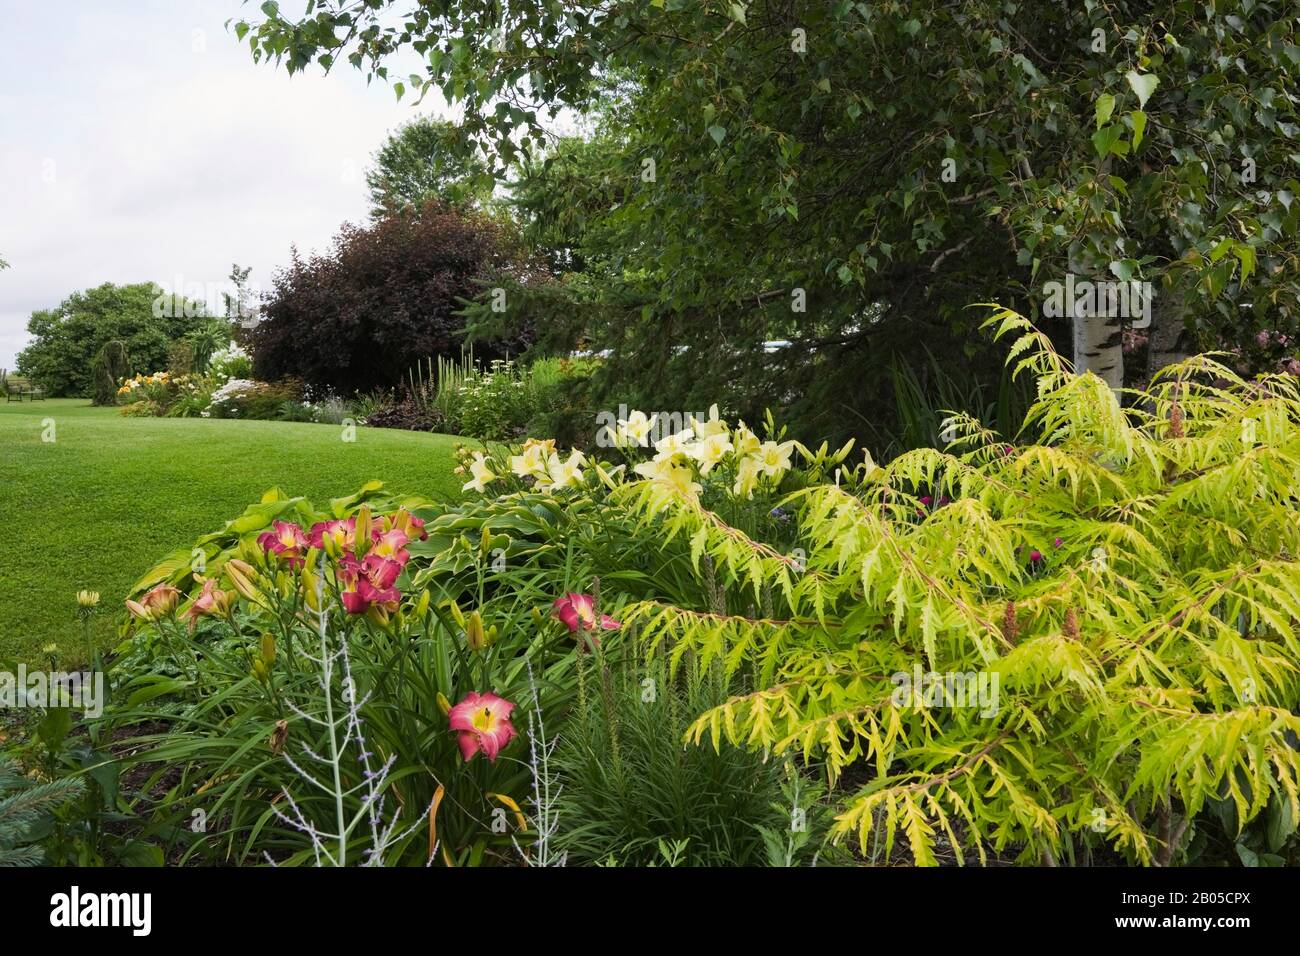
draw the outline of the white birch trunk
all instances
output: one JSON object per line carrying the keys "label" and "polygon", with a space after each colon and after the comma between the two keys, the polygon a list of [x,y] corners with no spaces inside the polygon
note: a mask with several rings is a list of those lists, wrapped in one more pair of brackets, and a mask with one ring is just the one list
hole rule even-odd
{"label": "white birch trunk", "polygon": [[1122,347],[1122,319],[1112,316],[1076,315],[1073,319],[1074,364],[1077,372],[1091,371],[1105,381],[1117,394],[1123,385],[1124,367]]}

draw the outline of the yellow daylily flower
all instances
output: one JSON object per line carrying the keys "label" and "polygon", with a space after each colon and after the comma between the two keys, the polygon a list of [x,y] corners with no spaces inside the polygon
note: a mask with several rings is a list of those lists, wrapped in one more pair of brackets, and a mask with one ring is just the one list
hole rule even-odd
{"label": "yellow daylily flower", "polygon": [[736,479],[733,488],[733,494],[740,497],[751,498],[756,487],[761,470],[761,464],[758,458],[752,455],[744,457],[740,460]]}
{"label": "yellow daylily flower", "polygon": [[581,467],[585,462],[585,456],[582,452],[573,450],[567,461],[562,461],[557,454],[552,454],[548,460],[546,470],[550,488],[564,488],[576,486],[582,482],[583,478]]}
{"label": "yellow daylily flower", "polygon": [[794,442],[790,441],[778,444],[772,441],[765,441],[762,446],[759,453],[760,468],[764,474],[774,477],[778,477],[791,467],[791,456],[794,446]]}
{"label": "yellow daylily flower", "polygon": [[756,455],[760,452],[761,442],[757,435],[753,432],[741,421],[738,425],[733,438],[736,454],[740,456]]}
{"label": "yellow daylily flower", "polygon": [[660,439],[654,446],[657,452],[656,458],[670,459],[678,454],[685,453],[687,446],[695,436],[692,428],[687,428]]}
{"label": "yellow daylily flower", "polygon": [[729,430],[726,422],[719,418],[719,406],[715,403],[710,406],[708,419],[703,422],[691,415],[691,424],[697,436],[702,440],[718,435],[727,435]]}
{"label": "yellow daylily flower", "polygon": [[462,490],[474,490],[480,493],[484,491],[487,485],[496,480],[499,476],[491,470],[484,453],[475,451],[473,460],[469,466],[472,479],[464,484]]}
{"label": "yellow daylily flower", "polygon": [[698,462],[701,474],[706,474],[726,456],[734,448],[726,432],[713,434],[688,446],[685,450],[687,454]]}
{"label": "yellow daylily flower", "polygon": [[690,468],[671,459],[655,459],[637,465],[634,470],[647,479],[670,486],[673,490],[687,497],[697,497],[701,489],[701,485],[693,480],[694,476]]}
{"label": "yellow daylily flower", "polygon": [[553,451],[548,453],[544,445],[540,443],[536,443],[529,445],[525,445],[522,454],[512,456],[510,460],[512,472],[518,477],[538,476],[544,474],[547,469],[548,454],[553,454]]}
{"label": "yellow daylily flower", "polygon": [[616,441],[621,445],[633,444],[643,448],[648,442],[648,437],[658,416],[654,415],[648,416],[643,411],[633,410],[625,420],[619,420],[617,429],[615,433]]}

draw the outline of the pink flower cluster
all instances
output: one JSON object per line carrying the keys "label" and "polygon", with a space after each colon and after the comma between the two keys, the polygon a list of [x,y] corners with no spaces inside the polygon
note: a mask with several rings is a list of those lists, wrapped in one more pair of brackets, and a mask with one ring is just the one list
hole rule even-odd
{"label": "pink flower cluster", "polygon": [[295,522],[274,521],[272,530],[259,535],[258,542],[265,552],[296,570],[303,567],[308,549],[321,550],[337,559],[336,575],[345,609],[351,614],[365,614],[373,605],[390,612],[397,609],[401,595],[395,584],[410,556],[405,547],[413,540],[427,540],[424,522],[403,509],[391,515],[365,520],[370,530],[358,543],[358,521],[356,517],[318,522],[305,531]]}

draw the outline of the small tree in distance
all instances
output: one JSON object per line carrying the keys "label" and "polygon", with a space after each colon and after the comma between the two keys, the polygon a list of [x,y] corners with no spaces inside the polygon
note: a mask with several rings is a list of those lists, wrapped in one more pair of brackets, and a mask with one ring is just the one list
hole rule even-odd
{"label": "small tree in distance", "polygon": [[374,165],[365,174],[372,205],[371,216],[377,220],[404,209],[419,208],[432,199],[457,207],[480,205],[492,196],[493,179],[487,168],[466,145],[463,130],[449,122],[422,116],[402,126],[389,137],[373,158]]}

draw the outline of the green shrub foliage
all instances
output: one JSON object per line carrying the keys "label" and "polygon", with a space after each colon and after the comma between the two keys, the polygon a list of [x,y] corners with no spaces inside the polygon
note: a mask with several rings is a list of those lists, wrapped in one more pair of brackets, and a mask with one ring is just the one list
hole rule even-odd
{"label": "green shrub foliage", "polygon": [[1038,395],[1018,436],[1003,439],[964,415],[950,421],[951,445],[904,454],[883,468],[868,462],[791,495],[799,528],[797,561],[722,526],[696,503],[652,482],[625,485],[616,497],[669,537],[689,538],[696,556],[710,555],[735,583],[773,592],[775,608],[758,620],[648,602],[627,610],[650,644],[760,668],[760,687],[700,716],[692,740],[725,739],[821,759],[832,780],[855,767],[869,780],[845,799],[836,830],[868,845],[878,833],[889,850],[900,831],[917,863],[934,863],[939,842],[983,861],[988,850],[1013,850],[1022,861],[1060,860],[1104,843],[1136,863],[1167,863],[1176,857],[1191,820],[1211,802],[1229,801],[1243,824],[1281,803],[1297,817],[1300,579],[1300,529],[1293,504],[1300,452],[1300,393],[1292,376],[1269,376],[1249,383],[1208,355],[1169,368],[1126,410],[1100,378],[1073,374],[1025,319],[1001,310],[992,319],[1000,333],[1016,333],[1011,360],[1037,377]]}

